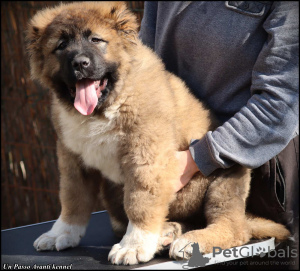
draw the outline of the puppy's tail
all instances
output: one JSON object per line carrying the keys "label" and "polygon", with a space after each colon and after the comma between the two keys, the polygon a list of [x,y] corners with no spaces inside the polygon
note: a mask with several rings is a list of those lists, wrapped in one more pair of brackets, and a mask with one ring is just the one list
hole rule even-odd
{"label": "puppy's tail", "polygon": [[251,237],[257,239],[261,239],[271,237],[275,237],[276,242],[279,242],[287,239],[291,237],[291,233],[283,225],[267,219],[259,217],[256,217],[248,213],[246,216],[247,220],[247,222],[251,235]]}

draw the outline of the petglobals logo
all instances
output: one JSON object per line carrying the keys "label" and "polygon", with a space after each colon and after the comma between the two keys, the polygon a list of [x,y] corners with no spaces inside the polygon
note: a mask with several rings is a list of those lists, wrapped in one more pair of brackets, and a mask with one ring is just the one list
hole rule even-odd
{"label": "petglobals logo", "polygon": [[297,249],[293,248],[292,250],[289,246],[285,248],[287,249],[269,250],[269,252],[265,253],[264,249],[260,248],[257,250],[262,252],[259,255],[261,258],[267,256],[267,258],[271,258],[270,259],[278,257],[279,258],[296,258],[298,257],[298,253]]}
{"label": "petglobals logo", "polygon": [[265,260],[271,260],[276,257],[281,258],[286,257],[290,259],[294,259],[298,257],[298,253],[296,249],[290,249],[289,246],[286,250],[281,249],[275,250],[275,242],[274,238],[269,239],[269,240],[252,244],[246,245],[240,247],[236,247],[229,249],[222,250],[220,247],[213,247],[213,253],[203,255],[199,250],[199,243],[190,243],[181,250],[184,259],[184,253],[185,249],[189,244],[192,248],[192,255],[190,259],[182,265],[182,269],[188,269],[198,267],[204,267],[204,266],[218,263],[222,263],[248,257],[258,256],[261,258],[265,257],[264,261]]}
{"label": "petglobals logo", "polygon": [[270,252],[273,251],[270,246],[264,247],[246,246],[242,246],[240,247],[236,247],[229,249],[222,250],[220,247],[213,247],[213,250],[212,255],[214,258],[218,256],[219,255],[225,258],[232,258],[230,257],[239,258],[246,258],[252,256],[252,257],[258,255],[261,257],[263,257]]}

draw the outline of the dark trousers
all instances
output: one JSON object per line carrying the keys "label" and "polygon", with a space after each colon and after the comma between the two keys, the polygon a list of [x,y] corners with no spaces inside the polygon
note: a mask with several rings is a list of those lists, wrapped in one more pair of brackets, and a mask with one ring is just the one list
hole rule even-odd
{"label": "dark trousers", "polygon": [[[289,229],[295,239],[288,244],[297,249],[299,254],[299,136],[292,139],[284,150],[265,164],[258,168],[253,170],[250,193],[247,203],[247,210],[256,215],[270,219],[283,224]],[[296,263],[299,268],[299,255]]]}

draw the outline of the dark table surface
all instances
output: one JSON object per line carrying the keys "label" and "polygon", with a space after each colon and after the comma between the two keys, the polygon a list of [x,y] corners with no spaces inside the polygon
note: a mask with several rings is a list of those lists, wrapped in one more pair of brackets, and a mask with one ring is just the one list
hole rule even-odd
{"label": "dark table surface", "polygon": [[103,211],[92,214],[87,230],[78,247],[64,250],[59,252],[55,251],[51,251],[37,252],[33,246],[33,242],[42,234],[51,229],[55,221],[52,221],[1,231],[1,269],[10,266],[18,265],[34,267],[34,265],[49,266],[53,264],[57,265],[69,266],[73,269],[101,269],[106,270],[131,269],[135,267],[140,267],[154,264],[169,260],[166,253],[162,256],[157,257],[148,263],[131,266],[121,266],[113,265],[107,260],[108,254],[112,246],[121,240],[114,235],[112,230],[107,212]]}
{"label": "dark table surface", "polygon": [[[154,265],[163,263],[168,264],[174,262],[168,256],[168,250],[161,254],[163,255],[158,255],[148,263],[131,266],[121,266],[113,265],[107,260],[108,254],[112,246],[120,241],[113,233],[107,212],[103,211],[101,212],[93,213],[85,235],[81,241],[78,247],[61,251],[50,251],[38,252],[33,248],[33,243],[37,237],[49,230],[50,230],[55,221],[45,222],[1,231],[1,269],[33,269],[36,267],[43,267],[45,271],[56,267],[63,266],[69,269],[89,270],[93,269],[108,270],[124,270],[144,267],[148,269],[157,267]],[[251,269],[281,269],[283,270],[288,268],[281,268],[275,265],[271,266],[270,261],[277,261],[277,259],[262,258],[258,256],[236,260],[221,264],[207,266],[200,268],[205,270],[220,269],[230,270]],[[250,263],[256,261],[257,263],[253,264]],[[293,260],[289,258],[285,260]],[[258,264],[263,261],[263,264]],[[280,245],[285,247],[287,245]]]}

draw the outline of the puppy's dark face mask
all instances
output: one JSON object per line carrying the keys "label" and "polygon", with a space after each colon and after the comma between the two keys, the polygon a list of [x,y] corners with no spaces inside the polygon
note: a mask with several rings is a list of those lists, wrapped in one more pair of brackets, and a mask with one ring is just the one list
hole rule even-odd
{"label": "puppy's dark face mask", "polygon": [[54,88],[60,100],[75,107],[82,115],[89,115],[101,107],[113,89],[117,79],[117,63],[106,61],[105,56],[108,44],[108,41],[104,40],[96,34],[92,33],[89,29],[81,30],[76,32],[77,28],[73,26],[67,26],[68,31],[62,31],[60,36],[52,53],[56,56],[59,66],[58,71],[52,75],[52,81],[55,85]]}

